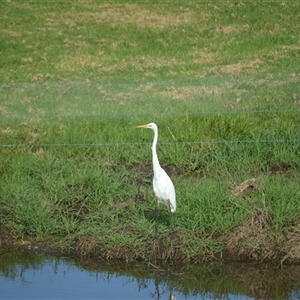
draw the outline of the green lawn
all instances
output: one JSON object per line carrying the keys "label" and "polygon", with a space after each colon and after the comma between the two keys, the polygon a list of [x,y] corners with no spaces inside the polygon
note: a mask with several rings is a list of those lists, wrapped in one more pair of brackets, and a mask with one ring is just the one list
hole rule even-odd
{"label": "green lawn", "polygon": [[[89,253],[108,258],[160,258],[201,259],[226,250],[226,239],[259,209],[265,209],[272,220],[268,224],[268,234],[275,237],[271,247],[287,258],[291,256],[282,241],[282,234],[299,233],[300,205],[300,136],[299,132],[300,106],[300,29],[298,24],[300,5],[299,1],[275,2],[258,1],[254,2],[194,2],[113,1],[109,3],[99,1],[80,2],[9,1],[0,3],[0,36],[0,223],[10,229],[13,237],[21,238],[27,236],[36,241],[44,241],[62,249],[72,249],[83,255]],[[152,189],[151,150],[152,132],[134,127],[154,121],[159,127],[158,153],[162,166],[166,168],[175,184],[178,209],[174,216],[175,237],[153,241],[156,202]],[[246,199],[231,196],[232,182],[240,183],[252,177],[261,180]],[[264,247],[245,242],[250,253],[258,247],[262,258],[272,257]],[[162,234],[168,231],[168,211],[164,207],[160,227]]]}

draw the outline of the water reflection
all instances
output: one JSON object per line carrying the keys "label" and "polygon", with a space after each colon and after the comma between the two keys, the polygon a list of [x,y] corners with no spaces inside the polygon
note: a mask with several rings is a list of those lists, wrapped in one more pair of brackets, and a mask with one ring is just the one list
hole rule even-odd
{"label": "water reflection", "polygon": [[151,264],[135,263],[135,265],[110,263],[86,259],[76,261],[43,256],[27,252],[0,250],[0,299],[7,299],[87,299],[170,299],[174,300],[187,299],[300,299],[300,266],[291,266],[278,269],[269,265],[257,266],[250,264],[204,264],[200,266],[187,265],[181,266],[168,265],[160,266]]}

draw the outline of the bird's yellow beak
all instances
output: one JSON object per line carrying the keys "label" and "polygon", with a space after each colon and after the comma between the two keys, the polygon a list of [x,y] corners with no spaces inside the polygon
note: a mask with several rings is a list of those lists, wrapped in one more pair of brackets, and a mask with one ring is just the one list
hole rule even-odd
{"label": "bird's yellow beak", "polygon": [[135,127],[137,128],[147,128],[148,127],[147,123],[146,125],[141,125]]}

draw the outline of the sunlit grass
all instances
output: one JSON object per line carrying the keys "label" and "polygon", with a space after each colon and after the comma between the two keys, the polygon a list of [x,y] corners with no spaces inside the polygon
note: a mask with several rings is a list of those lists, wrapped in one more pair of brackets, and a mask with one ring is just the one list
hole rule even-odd
{"label": "sunlit grass", "polygon": [[[262,178],[263,185],[252,195],[251,202],[259,207],[267,207],[273,219],[272,227],[276,236],[283,229],[299,219],[297,183],[299,179],[299,56],[299,27],[295,20],[299,19],[299,2],[253,3],[249,2],[174,3],[107,3],[15,2],[1,3],[0,105],[1,196],[0,201],[1,223],[10,227],[16,237],[31,236],[70,249],[76,247],[81,254],[91,253],[98,254],[106,248],[106,258],[124,254],[128,259],[134,250],[136,257],[150,258],[148,243],[153,239],[156,202],[151,185],[151,151],[152,131],[135,129],[138,124],[156,122],[159,127],[158,153],[162,166],[176,169],[170,174],[177,191],[178,210],[174,216],[174,227],[182,235],[186,258],[194,258],[198,255],[222,251],[226,234],[247,218],[253,207],[242,198],[233,198],[230,193],[230,182],[239,182],[253,177]],[[161,233],[168,232],[168,210],[163,208],[160,227]],[[273,174],[274,167],[283,165],[287,168]]]}

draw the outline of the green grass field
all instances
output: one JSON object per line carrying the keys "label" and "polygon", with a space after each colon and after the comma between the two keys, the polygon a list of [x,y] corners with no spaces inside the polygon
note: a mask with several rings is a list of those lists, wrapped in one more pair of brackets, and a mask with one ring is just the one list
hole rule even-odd
{"label": "green grass field", "polygon": [[[299,178],[300,174],[300,72],[300,29],[297,21],[300,15],[300,3],[296,1],[276,2],[193,2],[112,1],[32,2],[11,1],[0,4],[0,121],[0,208],[1,224],[10,230],[13,238],[30,237],[33,241],[46,242],[57,248],[109,258],[136,259],[171,258],[185,260],[198,260],[226,252],[229,237],[261,210],[268,213],[267,228],[262,228],[252,222],[255,239],[239,239],[247,257],[257,252],[260,259],[278,257],[286,259],[300,259],[290,252],[292,245],[283,243],[283,236],[299,240],[300,200]],[[169,173],[175,185],[178,209],[174,216],[175,237],[153,241],[156,201],[152,189],[151,145],[153,134],[150,130],[141,130],[134,127],[154,121],[159,127],[158,153],[161,164]],[[233,197],[231,187],[254,177],[259,182],[244,199],[243,194]],[[160,233],[168,233],[168,211],[164,206],[160,227]],[[269,245],[263,245],[266,235],[274,237]]]}

